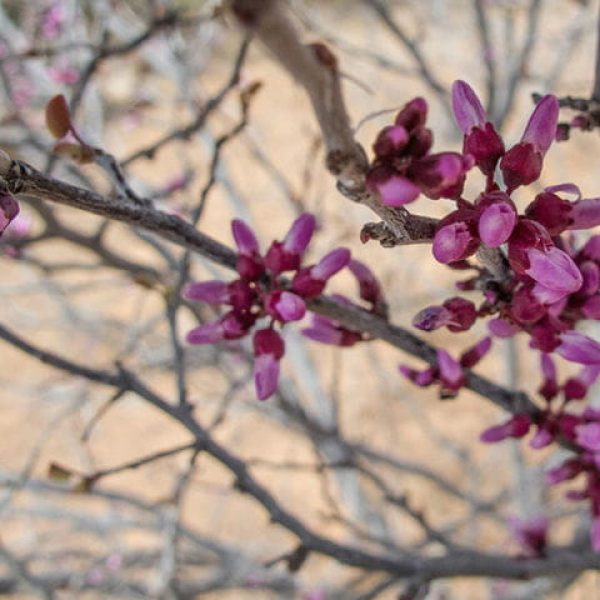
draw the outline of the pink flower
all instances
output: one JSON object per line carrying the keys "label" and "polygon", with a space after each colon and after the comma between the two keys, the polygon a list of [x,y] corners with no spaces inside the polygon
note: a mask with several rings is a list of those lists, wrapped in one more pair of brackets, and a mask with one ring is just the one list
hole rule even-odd
{"label": "pink flower", "polygon": [[589,423],[583,424],[575,427],[576,441],[582,447],[593,452],[600,451],[600,423],[596,422]]}
{"label": "pink flower", "polygon": [[543,252],[535,248],[528,249],[527,254],[530,264],[529,268],[524,272],[545,288],[563,294],[553,300],[556,301],[561,297],[575,292],[581,288],[583,282],[583,278],[577,266],[567,253],[555,247],[552,247]]}
{"label": "pink flower", "polygon": [[254,334],[253,341],[255,360],[254,365],[254,377],[257,396],[259,400],[265,400],[271,396],[276,390],[278,385],[280,368],[279,363],[280,358],[284,355],[285,349],[284,341],[278,333],[272,329],[264,329],[258,331]]}
{"label": "pink flower", "polygon": [[350,263],[350,251],[344,248],[339,248],[330,252],[315,265],[311,267],[307,267],[299,270],[296,274],[292,281],[292,290],[301,296],[308,299],[319,295],[323,290],[329,278],[330,278]]}
{"label": "pink flower", "polygon": [[509,192],[522,185],[527,185],[537,180],[541,173],[544,156],[555,138],[558,119],[559,107],[557,97],[548,94],[540,100],[530,118],[520,142],[511,148],[503,157],[500,163],[500,168]]}
{"label": "pink flower", "polygon": [[567,360],[585,365],[600,365],[600,344],[594,340],[576,331],[569,331],[560,335],[561,343],[557,349],[558,353]]}
{"label": "pink flower", "polygon": [[453,82],[452,91],[452,105],[456,121],[465,135],[464,139],[463,152],[473,157],[477,165],[485,175],[492,176],[498,161],[504,154],[505,150],[503,141],[491,123],[488,122],[486,114],[476,94],[468,84],[461,80]]}
{"label": "pink flower", "polygon": [[478,224],[479,237],[483,243],[490,247],[497,247],[506,242],[511,235],[515,226],[517,219],[517,215],[511,203],[499,201],[489,205],[480,216]]}
{"label": "pink flower", "polygon": [[462,221],[457,221],[440,227],[435,234],[432,246],[432,252],[437,261],[446,264],[461,260],[469,256],[474,253],[479,245],[479,241],[473,234],[467,223]]}
{"label": "pink flower", "polygon": [[531,418],[525,414],[513,416],[503,424],[491,427],[482,432],[480,436],[480,441],[487,443],[493,443],[505,440],[510,437],[515,438],[520,438],[525,436],[529,431],[531,424]]}

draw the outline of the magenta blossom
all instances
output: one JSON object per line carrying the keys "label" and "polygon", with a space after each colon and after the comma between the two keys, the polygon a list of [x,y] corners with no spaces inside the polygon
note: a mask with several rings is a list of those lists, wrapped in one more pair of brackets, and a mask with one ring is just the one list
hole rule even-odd
{"label": "magenta blossom", "polygon": [[[254,355],[254,378],[257,396],[261,400],[268,398],[276,391],[280,373],[280,361],[285,351],[284,341],[274,327],[303,319],[306,312],[306,300],[320,294],[331,277],[349,264],[350,254],[347,249],[339,248],[332,251],[314,265],[303,267],[301,263],[316,226],[315,217],[309,214],[302,214],[292,225],[282,242],[274,241],[264,255],[260,252],[259,243],[252,229],[241,220],[233,220],[232,231],[238,251],[236,264],[239,278],[229,283],[214,280],[190,284],[183,290],[186,298],[193,301],[201,301],[216,306],[226,305],[229,309],[216,320],[201,324],[187,334],[187,341],[192,344],[212,344],[223,341],[239,339],[248,336],[260,319],[268,319],[268,326],[255,332],[253,337]],[[361,273],[366,295],[374,298],[378,296],[376,279],[367,276],[370,271],[363,265]],[[295,272],[291,284],[280,275],[290,271]]]}
{"label": "magenta blossom", "polygon": [[453,152],[430,154],[433,138],[430,130],[425,127],[427,115],[427,102],[422,98],[415,98],[398,113],[394,125],[386,127],[380,132],[373,146],[375,160],[371,166],[367,178],[367,186],[378,193],[384,204],[395,206],[405,205],[415,200],[421,193],[432,199],[459,197],[462,192],[466,173],[473,165],[473,157]]}

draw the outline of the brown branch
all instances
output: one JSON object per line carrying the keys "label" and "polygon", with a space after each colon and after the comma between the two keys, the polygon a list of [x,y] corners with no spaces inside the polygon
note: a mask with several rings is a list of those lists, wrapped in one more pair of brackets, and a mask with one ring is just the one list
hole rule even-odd
{"label": "brown branch", "polygon": [[234,0],[233,5],[234,12],[243,25],[272,52],[276,59],[307,92],[322,133],[326,151],[326,166],[336,178],[338,190],[348,198],[371,209],[385,222],[389,233],[386,237],[386,246],[392,245],[431,242],[435,229],[436,220],[410,214],[406,209],[384,206],[377,194],[366,188],[366,177],[368,161],[365,151],[355,140],[343,97],[337,60],[333,53],[323,43],[303,44],[283,4],[278,0]]}
{"label": "brown branch", "polygon": [[[170,215],[155,209],[105,197],[97,193],[68,184],[47,176],[25,163],[11,160],[4,152],[0,151],[0,176],[9,192],[51,201],[148,230],[180,246],[195,252],[230,269],[235,269],[237,255],[229,248],[197,230],[194,226],[174,215]],[[309,308],[315,312],[330,317],[351,329],[363,331],[431,364],[436,364],[436,349],[410,332],[357,307],[343,306],[326,298],[322,297],[309,302]],[[510,412],[536,414],[538,410],[525,393],[513,392],[495,384],[484,378],[471,373],[467,376],[467,387]]]}
{"label": "brown branch", "polygon": [[514,558],[495,554],[453,553],[438,557],[424,557],[409,553],[399,555],[381,554],[365,551],[357,547],[335,542],[313,531],[291,512],[281,505],[278,501],[252,474],[243,460],[213,439],[208,432],[193,417],[189,410],[169,403],[150,389],[134,374],[121,367],[115,372],[90,368],[34,346],[0,324],[0,338],[44,363],[69,373],[102,384],[133,392],[185,427],[196,438],[197,448],[211,456],[229,470],[235,479],[235,486],[238,491],[253,497],[267,512],[272,523],[280,525],[295,535],[306,550],[326,555],[342,564],[374,571],[383,571],[402,577],[418,577],[425,581],[439,578],[471,576],[524,579],[562,574],[580,573],[588,569],[600,570],[600,555],[581,548],[571,547],[555,547],[546,558]]}
{"label": "brown branch", "polygon": [[594,71],[594,81],[591,99],[597,102],[600,102],[600,13],[597,20],[597,41],[595,62]]}

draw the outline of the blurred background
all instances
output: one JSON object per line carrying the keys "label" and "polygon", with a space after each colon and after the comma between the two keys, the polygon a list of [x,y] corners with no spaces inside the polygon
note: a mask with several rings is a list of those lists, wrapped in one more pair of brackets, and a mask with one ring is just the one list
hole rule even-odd
{"label": "blurred background", "polygon": [[[422,390],[407,383],[397,370],[400,363],[420,368],[423,364],[376,340],[343,350],[309,342],[294,325],[286,328],[287,351],[279,395],[263,404],[255,400],[249,346],[245,343],[188,347],[183,336],[201,320],[216,317],[211,307],[181,303],[178,290],[182,251],[149,234],[73,210],[23,199],[20,215],[0,241],[0,322],[41,347],[98,369],[111,369],[118,360],[169,401],[176,402],[183,384],[195,418],[224,446],[240,457],[281,503],[315,531],[339,541],[383,553],[419,552],[434,557],[455,544],[496,553],[520,553],[506,519],[546,514],[551,517],[550,541],[567,544],[585,525],[586,511],[543,484],[543,471],[562,459],[554,450],[530,452],[526,443],[480,444],[479,433],[506,417],[487,401],[465,390],[454,400],[441,401],[433,388]],[[409,327],[415,312],[455,294],[456,273],[433,261],[428,245],[387,249],[359,242],[358,232],[374,215],[342,198],[326,168],[319,130],[305,94],[255,41],[244,55],[244,35],[221,2],[183,1],[0,1],[0,148],[57,177],[110,195],[116,183],[99,164],[80,165],[52,153],[54,141],[45,128],[44,105],[54,94],[65,93],[81,137],[119,160],[131,188],[161,209],[188,218],[197,210],[200,230],[232,247],[230,220],[236,216],[250,222],[265,249],[303,211],[315,213],[320,224],[308,257],[317,258],[341,244],[372,268],[383,285],[393,323]],[[293,535],[271,523],[265,510],[235,489],[231,473],[193,447],[189,432],[141,399],[52,369],[4,343],[0,347],[0,593],[11,597],[112,598],[397,598],[407,582],[347,567],[314,554],[294,573],[282,558],[298,544]],[[290,0],[290,8],[306,41],[324,40],[339,58],[349,112],[359,141],[369,150],[374,137],[404,103],[419,94],[428,99],[436,151],[460,149],[462,140],[450,114],[449,89],[454,79],[465,79],[479,92],[508,144],[518,141],[532,108],[532,92],[589,97],[593,81],[598,5],[584,0],[344,0],[325,2]],[[428,599],[531,598],[600,598],[600,577],[590,572],[576,579],[560,577],[524,583],[473,579],[436,581],[427,592]],[[574,131],[569,141],[551,148],[539,187],[575,181],[586,198],[600,195],[598,134]],[[498,341],[477,370],[504,386],[534,393],[540,383],[536,357],[519,341]],[[479,325],[466,334],[430,333],[427,340],[456,355],[486,334]],[[191,256],[190,279],[232,278],[231,273],[197,256]],[[450,202],[422,199],[411,205],[414,212],[439,217],[451,210]],[[343,273],[327,288],[357,298],[352,279]],[[260,81],[245,119],[240,108],[240,92]],[[478,191],[478,175],[471,175],[467,195]],[[237,60],[241,65],[239,85],[230,83]]]}

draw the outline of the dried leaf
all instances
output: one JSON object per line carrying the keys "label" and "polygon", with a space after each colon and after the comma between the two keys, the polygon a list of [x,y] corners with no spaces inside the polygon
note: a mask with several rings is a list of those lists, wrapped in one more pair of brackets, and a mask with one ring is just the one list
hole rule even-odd
{"label": "dried leaf", "polygon": [[60,94],[53,97],[46,105],[46,124],[49,131],[55,138],[59,139],[65,136],[71,128],[71,118],[69,108],[64,95]]}

